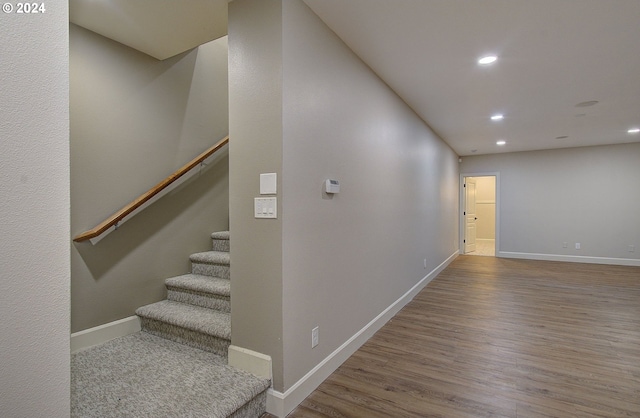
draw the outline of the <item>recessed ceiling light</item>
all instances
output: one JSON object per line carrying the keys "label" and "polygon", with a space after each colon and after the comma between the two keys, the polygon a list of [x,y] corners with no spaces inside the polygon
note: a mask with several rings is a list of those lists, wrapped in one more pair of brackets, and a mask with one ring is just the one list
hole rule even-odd
{"label": "recessed ceiling light", "polygon": [[506,141],[502,140],[500,140],[496,142],[497,145],[502,146],[506,144]]}
{"label": "recessed ceiling light", "polygon": [[491,116],[491,120],[496,121],[498,121],[504,119],[504,115],[502,114],[495,114]]}
{"label": "recessed ceiling light", "polygon": [[488,65],[493,63],[497,60],[497,56],[493,55],[490,55],[482,57],[478,60],[478,64],[483,65]]}
{"label": "recessed ceiling light", "polygon": [[575,107],[580,107],[578,108],[584,107],[588,107],[596,105],[596,104],[600,102],[596,100],[591,100],[593,101],[589,101],[581,102],[575,105]]}
{"label": "recessed ceiling light", "polygon": [[628,132],[629,133],[631,134],[640,133],[640,128],[631,128],[633,129],[629,129]]}

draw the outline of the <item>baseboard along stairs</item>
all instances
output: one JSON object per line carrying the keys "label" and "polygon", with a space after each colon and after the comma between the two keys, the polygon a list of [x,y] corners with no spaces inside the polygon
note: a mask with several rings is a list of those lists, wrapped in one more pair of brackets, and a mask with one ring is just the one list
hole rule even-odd
{"label": "baseboard along stairs", "polygon": [[72,417],[212,417],[255,418],[266,412],[266,394],[271,382],[227,365],[227,357],[231,336],[229,231],[212,233],[213,250],[191,255],[192,273],[166,280],[167,299],[135,310],[142,324],[142,331],[72,354]]}

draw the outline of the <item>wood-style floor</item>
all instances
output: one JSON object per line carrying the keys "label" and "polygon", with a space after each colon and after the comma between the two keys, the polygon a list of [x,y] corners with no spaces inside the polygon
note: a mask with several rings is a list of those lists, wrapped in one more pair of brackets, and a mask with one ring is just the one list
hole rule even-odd
{"label": "wood-style floor", "polygon": [[640,267],[629,267],[460,256],[410,303],[353,355],[296,409],[288,417],[640,417]]}

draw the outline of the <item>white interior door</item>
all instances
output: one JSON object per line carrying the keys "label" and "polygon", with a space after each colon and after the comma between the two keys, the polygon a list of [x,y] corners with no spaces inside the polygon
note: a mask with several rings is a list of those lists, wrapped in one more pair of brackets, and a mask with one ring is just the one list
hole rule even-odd
{"label": "white interior door", "polygon": [[476,213],[476,180],[473,178],[465,178],[465,210],[464,214],[465,218],[465,226],[464,249],[465,254],[476,250],[476,222],[477,218]]}

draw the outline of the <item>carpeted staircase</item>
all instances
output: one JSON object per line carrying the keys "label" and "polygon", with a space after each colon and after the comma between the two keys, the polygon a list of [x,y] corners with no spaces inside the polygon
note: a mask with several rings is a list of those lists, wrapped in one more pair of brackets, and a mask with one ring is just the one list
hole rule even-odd
{"label": "carpeted staircase", "polygon": [[72,417],[232,417],[236,418],[259,417],[266,411],[266,392],[270,382],[226,365],[226,358],[231,336],[229,232],[212,233],[213,250],[191,255],[192,273],[166,280],[167,300],[141,307],[135,312],[141,318],[142,332],[114,340],[102,345],[72,355]]}
{"label": "carpeted staircase", "polygon": [[213,251],[191,254],[192,273],[166,280],[165,284],[169,292],[166,300],[136,309],[136,314],[140,317],[143,330],[152,334],[226,357],[231,337],[230,298],[230,275],[229,232],[217,232],[212,235]]}

